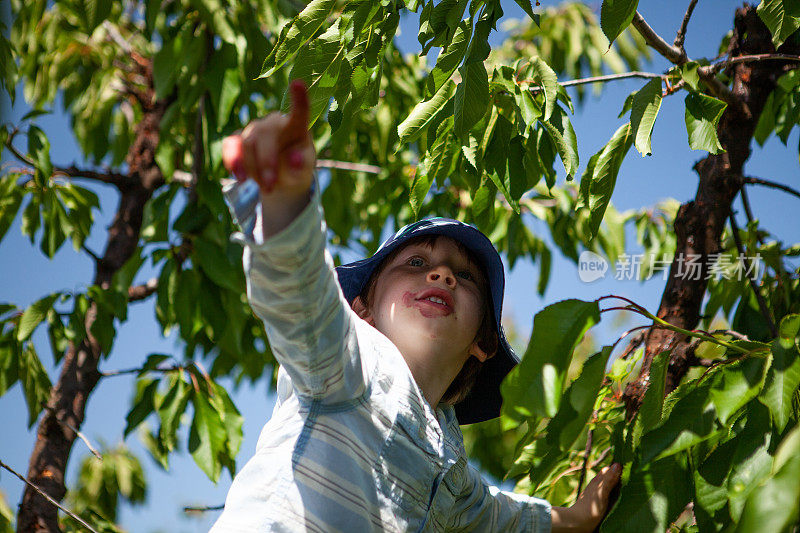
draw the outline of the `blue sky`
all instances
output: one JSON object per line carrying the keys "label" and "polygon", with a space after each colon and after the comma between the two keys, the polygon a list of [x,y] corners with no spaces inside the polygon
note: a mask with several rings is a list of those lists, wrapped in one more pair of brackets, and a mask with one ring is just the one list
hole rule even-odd
{"label": "blue sky", "polygon": [[[698,179],[691,166],[706,154],[689,150],[684,122],[683,94],[665,98],[652,137],[653,156],[642,157],[632,149],[622,166],[612,201],[619,210],[648,206],[670,197],[683,202],[694,196]],[[217,515],[209,512],[197,519],[186,519],[180,509],[185,505],[213,505],[223,502],[230,480],[225,472],[217,486],[210,482],[185,452],[173,455],[170,474],[164,473],[143,449],[134,435],[127,442],[146,468],[150,491],[147,505],[139,508],[121,507],[120,523],[130,531],[206,531]],[[536,294],[538,266],[521,261],[508,276],[505,309],[526,341],[535,311],[564,298],[592,299],[612,293],[630,297],[653,311],[657,309],[664,283],[659,277],[644,283],[614,280],[612,275],[593,283],[580,282],[575,264],[555,254],[550,283],[543,298]],[[21,235],[17,219],[0,245],[0,299],[24,307],[55,290],[85,289],[91,279],[93,264],[66,244],[50,262]],[[601,98],[589,98],[572,119],[578,138],[582,172],[590,156],[601,148],[624,120],[616,118],[626,95],[644,85],[644,80],[628,80],[607,84]],[[131,304],[128,322],[119,329],[112,355],[104,365],[105,370],[137,366],[148,353],[181,353],[174,338],[163,339],[154,318],[153,302]],[[104,379],[92,394],[83,431],[93,442],[112,446],[120,441],[135,382],[129,376]],[[0,460],[25,473],[35,434],[26,429],[27,412],[19,385],[0,398]],[[685,42],[690,57],[714,57],[722,36],[731,26],[735,3],[723,0],[709,0],[698,3]],[[753,209],[762,224],[784,242],[800,242],[800,200],[774,190],[752,187],[749,191]],[[798,165],[798,131],[793,131],[786,148],[774,137],[762,148],[755,146],[745,171],[749,174],[800,188]],[[252,455],[257,437],[273,406],[265,383],[254,387],[243,385],[232,396],[246,418],[240,464]],[[65,166],[83,163],[58,100],[51,108],[56,112],[36,119],[51,139],[53,162]],[[671,42],[683,16],[683,3],[649,1],[640,2],[639,10],[658,33]],[[104,248],[104,229],[117,207],[114,191],[100,189],[102,211],[87,245],[98,252]],[[0,473],[0,489],[13,509],[20,500],[22,484],[4,471]],[[417,50],[415,17],[405,17],[401,25],[400,47],[409,51]],[[613,342],[625,327],[607,317],[597,329],[598,342]],[[44,327],[34,334],[42,361],[56,380]],[[89,452],[81,442],[75,442],[67,480],[74,481],[79,461]],[[16,121],[27,111],[19,91],[17,106],[3,120]],[[503,2],[507,17],[520,17],[522,12],[513,2]],[[658,57],[645,70],[661,73],[668,65]],[[546,225],[527,219],[528,224],[548,241]],[[153,274],[144,270],[136,280],[144,281]],[[627,326],[642,324],[631,319]]]}

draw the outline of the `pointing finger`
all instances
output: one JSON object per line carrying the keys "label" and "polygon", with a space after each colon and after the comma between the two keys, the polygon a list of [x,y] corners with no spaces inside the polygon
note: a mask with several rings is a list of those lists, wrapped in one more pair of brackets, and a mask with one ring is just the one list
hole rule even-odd
{"label": "pointing finger", "polygon": [[291,82],[289,89],[292,105],[287,124],[283,128],[281,133],[281,145],[284,146],[296,143],[304,140],[308,137],[309,117],[310,114],[308,94],[305,83],[300,78]]}

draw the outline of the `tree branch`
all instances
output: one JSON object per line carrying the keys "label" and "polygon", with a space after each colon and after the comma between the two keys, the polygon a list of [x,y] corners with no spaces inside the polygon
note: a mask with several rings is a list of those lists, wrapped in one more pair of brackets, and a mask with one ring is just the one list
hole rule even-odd
{"label": "tree branch", "polygon": [[54,499],[35,484],[11,468],[0,460],[0,466],[10,472],[37,492],[53,505],[65,513],[79,523],[89,531],[93,533],[99,533],[87,523],[71,511],[60,504]]}
{"label": "tree branch", "polygon": [[378,174],[382,171],[381,167],[373,165],[357,163],[352,163],[327,159],[321,159],[316,162],[316,168],[329,168],[362,172],[373,174]]}
{"label": "tree branch", "polygon": [[87,447],[93,455],[102,461],[103,459],[102,455],[92,445],[88,438],[80,431],[67,422],[62,420],[51,406],[44,404],[43,405],[44,408],[52,413],[56,421],[63,426],[72,431],[85,443]]}
{"label": "tree branch", "polygon": [[675,38],[674,45],[685,57],[686,53],[684,47],[684,42],[688,24],[694,9],[698,1],[699,0],[691,0],[683,19],[680,27]]}
{"label": "tree branch", "polygon": [[789,61],[800,62],[800,55],[772,53],[766,53],[764,54],[758,54],[744,55],[720,61],[708,66],[701,67],[700,70],[711,71],[716,72],[726,67],[737,64],[758,62],[774,60]]}
{"label": "tree branch", "polygon": [[[575,86],[591,83],[613,81],[622,79],[637,78],[665,78],[666,76],[661,74],[637,71],[631,72],[597,76],[564,81],[558,83],[563,87]],[[527,89],[534,91],[539,91],[544,89],[540,86],[532,86]],[[519,80],[518,84],[534,82],[532,80]]]}
{"label": "tree branch", "polygon": [[54,167],[53,176],[57,175],[75,178],[82,178],[100,182],[116,186],[118,188],[122,188],[131,185],[137,181],[127,175],[114,172],[109,169],[103,172],[85,169],[81,169],[73,165],[66,167]]}
{"label": "tree branch", "polygon": [[[751,287],[756,297],[760,312],[766,321],[773,337],[778,337],[778,331],[774,321],[763,297],[753,277],[746,276]],[[745,255],[745,251],[739,233],[739,229],[734,215],[731,211],[729,218],[732,234],[740,255],[745,263],[746,272],[750,269],[749,260]]]}
{"label": "tree branch", "polygon": [[151,278],[146,283],[128,288],[128,298],[129,302],[134,302],[144,300],[156,292],[158,288],[158,278]]}
{"label": "tree branch", "polygon": [[224,509],[224,503],[219,505],[209,506],[187,506],[183,508],[183,512],[188,514],[191,513],[201,513],[211,511],[215,511]]}
{"label": "tree branch", "polygon": [[676,46],[670,45],[651,28],[638,11],[634,15],[632,22],[633,25],[642,36],[648,44],[671,62],[677,65],[685,63],[688,59],[682,49]]}
{"label": "tree branch", "polygon": [[742,182],[746,184],[751,184],[760,185],[781,190],[797,197],[800,198],[800,192],[792,188],[782,184],[776,182],[755,177],[748,177],[742,177]]}

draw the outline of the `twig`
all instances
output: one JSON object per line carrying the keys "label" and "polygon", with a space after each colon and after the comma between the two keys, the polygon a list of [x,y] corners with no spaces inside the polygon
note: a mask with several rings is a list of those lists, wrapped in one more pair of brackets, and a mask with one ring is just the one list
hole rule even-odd
{"label": "twig", "polygon": [[[756,297],[759,308],[769,327],[771,333],[773,337],[778,337],[778,331],[773,319],[764,299],[759,290],[753,277],[747,276],[750,285]],[[746,271],[749,271],[749,261],[745,254],[744,248],[739,233],[739,229],[733,213],[731,211],[729,218],[733,235],[737,248],[745,263]]]}
{"label": "twig", "polygon": [[716,77],[716,70],[711,66],[698,67],[697,73],[701,80],[705,82],[712,94],[716,97],[724,101],[744,117],[749,119],[753,116],[748,105],[742,100],[732,93],[732,91]]}
{"label": "twig", "polygon": [[647,332],[641,331],[634,335],[631,339],[628,345],[623,352],[618,358],[625,360],[644,342],[646,333]]}
{"label": "twig", "polygon": [[103,459],[102,455],[94,448],[88,438],[79,430],[60,418],[54,409],[50,405],[43,404],[43,407],[50,412],[56,421],[63,426],[72,431],[82,440],[93,455],[102,461]]}
{"label": "twig", "polygon": [[[99,372],[100,376],[104,378],[122,375],[135,374],[141,373],[143,371],[143,367],[137,367],[135,368],[131,368],[119,370],[114,370],[103,372]],[[169,367],[159,367],[147,369],[149,371],[166,373],[174,371],[183,370],[188,367],[184,365],[174,365]]]}
{"label": "twig", "polygon": [[[563,87],[568,87],[592,83],[612,81],[623,79],[636,78],[644,78],[648,79],[655,78],[665,78],[666,76],[662,74],[638,71],[631,72],[605,75],[563,81],[558,83]],[[535,92],[545,89],[540,86],[531,86],[527,89]],[[521,80],[516,83],[518,84],[534,82],[532,80]]]}
{"label": "twig", "polygon": [[714,330],[710,332],[711,335],[722,334],[730,335],[740,340],[750,341],[748,336],[738,332],[731,330]]}
{"label": "twig", "polygon": [[88,255],[97,263],[99,264],[103,261],[101,257],[100,257],[94,252],[84,244],[81,244],[81,249]]}
{"label": "twig", "polygon": [[183,508],[183,513],[195,513],[200,512],[215,511],[224,509],[224,503],[219,505],[209,506],[187,506]]}
{"label": "twig", "polygon": [[749,223],[753,223],[754,217],[750,205],[749,199],[745,188],[740,188],[740,193],[745,213]]}
{"label": "twig", "polygon": [[[118,186],[123,186],[133,182],[133,180],[130,176],[118,173],[108,170],[104,172],[100,172],[86,169],[79,169],[74,164],[69,167],[53,167],[53,176],[63,176],[77,178],[83,178],[101,182]],[[19,130],[15,130],[5,142],[5,146],[18,160],[31,167],[36,169],[36,164],[16,149],[11,142],[13,137]]]}
{"label": "twig", "polygon": [[103,28],[107,31],[112,40],[127,54],[130,54],[132,50],[132,46],[121,34],[116,27],[115,27],[106,19],[102,24]]}
{"label": "twig", "polygon": [[316,168],[331,168],[335,169],[356,171],[374,174],[378,174],[382,171],[381,167],[373,165],[357,163],[352,163],[326,159],[321,159],[316,162]]}
{"label": "twig", "polygon": [[687,61],[686,52],[682,53],[681,49],[668,43],[654,31],[644,19],[638,11],[634,15],[632,22],[633,25],[649,45],[674,64],[679,65]]}
{"label": "twig", "polygon": [[755,177],[748,177],[742,177],[742,182],[746,184],[753,184],[760,185],[781,190],[797,197],[800,198],[800,192],[792,188],[782,184],[776,182]]}
{"label": "twig", "polygon": [[699,0],[691,0],[687,9],[680,27],[675,38],[674,45],[685,57],[686,55],[684,45],[685,38],[688,24],[694,9],[698,1]]}
{"label": "twig", "polygon": [[585,478],[587,470],[589,457],[590,455],[593,443],[593,429],[590,429],[587,436],[587,440],[584,453],[584,458],[580,473],[579,482],[578,480],[576,499],[580,496]]}
{"label": "twig", "polygon": [[31,487],[52,504],[72,518],[92,533],[99,533],[87,523],[71,511],[60,504],[54,499],[35,484],[11,468],[0,460],[0,466],[8,471],[25,483]]}
{"label": "twig", "polygon": [[732,65],[742,63],[758,62],[763,61],[774,60],[791,61],[800,62],[800,55],[782,54],[776,53],[761,54],[744,55],[720,61],[702,68],[709,69],[715,72]]}
{"label": "twig", "polygon": [[146,283],[128,288],[128,300],[131,302],[140,301],[145,299],[157,291],[158,287],[158,278],[151,278]]}

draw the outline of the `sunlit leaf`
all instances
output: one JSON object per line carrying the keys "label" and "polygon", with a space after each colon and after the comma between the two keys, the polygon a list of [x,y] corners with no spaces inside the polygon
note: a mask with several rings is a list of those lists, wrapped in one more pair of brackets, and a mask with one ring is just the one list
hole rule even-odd
{"label": "sunlit leaf", "polygon": [[660,108],[662,97],[662,83],[660,78],[654,78],[635,94],[631,103],[631,126],[635,139],[634,144],[636,148],[643,156],[651,154],[651,137],[654,124]]}
{"label": "sunlit leaf", "polygon": [[566,374],[575,347],[589,328],[600,321],[598,302],[587,302],[571,298],[548,306],[534,317],[533,332],[522,361],[506,378],[502,385],[504,401],[503,409],[507,411],[515,411],[525,416],[537,415],[543,417],[553,417],[557,413],[561,400]]}
{"label": "sunlit leaf", "polygon": [[685,119],[690,148],[697,150],[704,150],[715,155],[724,151],[717,136],[717,127],[727,104],[713,97],[698,93],[690,92],[685,99]]}

